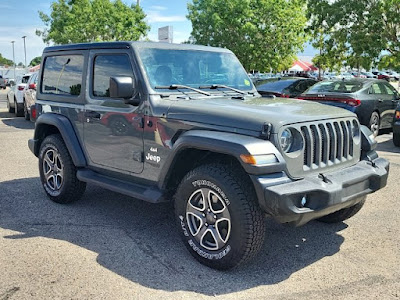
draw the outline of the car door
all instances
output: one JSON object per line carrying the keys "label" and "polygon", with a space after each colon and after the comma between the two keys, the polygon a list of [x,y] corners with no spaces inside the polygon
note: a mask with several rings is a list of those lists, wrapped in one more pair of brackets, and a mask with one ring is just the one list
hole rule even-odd
{"label": "car door", "polygon": [[388,118],[391,125],[397,105],[399,103],[400,97],[399,93],[396,90],[390,83],[383,83],[383,84],[385,87],[389,98],[392,104],[391,107],[390,111],[388,113]]}
{"label": "car door", "polygon": [[90,50],[88,77],[85,109],[84,116],[84,145],[89,158],[89,166],[126,173],[140,173],[143,169],[143,115],[137,106],[133,106],[125,103],[124,99],[117,99],[110,97],[109,88],[110,77],[125,76],[132,77],[135,82],[134,69],[132,63],[132,53],[128,50],[123,49],[101,50]]}
{"label": "car door", "polygon": [[370,94],[372,97],[375,104],[375,109],[379,110],[380,116],[380,128],[385,128],[390,127],[391,122],[390,113],[393,104],[392,102],[393,96],[389,95],[385,86],[383,82],[376,82],[371,85]]}

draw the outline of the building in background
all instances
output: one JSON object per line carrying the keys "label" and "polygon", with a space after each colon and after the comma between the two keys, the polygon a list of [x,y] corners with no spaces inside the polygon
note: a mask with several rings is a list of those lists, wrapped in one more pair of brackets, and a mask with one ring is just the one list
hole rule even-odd
{"label": "building in background", "polygon": [[158,38],[159,42],[162,42],[173,43],[173,27],[171,26],[167,26],[159,28],[158,29]]}

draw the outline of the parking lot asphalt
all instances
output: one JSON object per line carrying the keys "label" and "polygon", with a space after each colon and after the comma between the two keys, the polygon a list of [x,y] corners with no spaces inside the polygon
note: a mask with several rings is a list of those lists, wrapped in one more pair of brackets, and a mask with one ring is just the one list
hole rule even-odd
{"label": "parking lot asphalt", "polygon": [[400,149],[393,146],[391,133],[379,135],[378,153],[392,163],[387,187],[369,196],[366,205],[356,216],[342,223],[331,225],[313,222],[298,228],[280,225],[266,218],[267,230],[263,249],[256,259],[238,269],[226,272],[215,271],[196,262],[182,244],[175,228],[171,204],[154,205],[108,191],[100,187],[89,185],[83,199],[67,206],[51,202],[46,196],[40,185],[37,159],[27,148],[27,140],[33,136],[34,124],[6,112],[6,91],[0,91],[0,299],[238,299],[400,299],[400,228],[399,205]]}

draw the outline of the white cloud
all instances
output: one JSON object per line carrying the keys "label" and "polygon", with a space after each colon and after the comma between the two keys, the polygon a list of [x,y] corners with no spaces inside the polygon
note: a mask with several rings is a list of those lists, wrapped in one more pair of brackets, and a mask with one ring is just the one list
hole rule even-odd
{"label": "white cloud", "polygon": [[147,13],[147,21],[150,23],[155,23],[164,22],[168,23],[175,22],[182,22],[187,21],[185,16],[178,15],[172,16],[167,16],[161,15],[159,11],[156,11],[152,10]]}
{"label": "white cloud", "polygon": [[167,10],[168,8],[164,6],[159,6],[155,5],[150,7],[151,10],[162,11]]}

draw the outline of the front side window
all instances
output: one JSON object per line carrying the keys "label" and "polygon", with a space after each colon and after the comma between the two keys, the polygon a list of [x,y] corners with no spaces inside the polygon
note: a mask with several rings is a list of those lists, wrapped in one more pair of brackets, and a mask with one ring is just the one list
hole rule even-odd
{"label": "front side window", "polygon": [[93,87],[93,95],[97,97],[110,97],[109,89],[110,81],[110,77],[133,77],[133,70],[130,61],[129,56],[124,54],[114,55],[99,55],[95,57],[94,64]]}
{"label": "front side window", "polygon": [[80,95],[81,91],[82,77],[84,58],[82,55],[63,55],[59,56],[51,56],[46,58],[43,71],[43,81],[41,89],[41,92],[45,94],[50,94],[71,95],[76,96]]}

